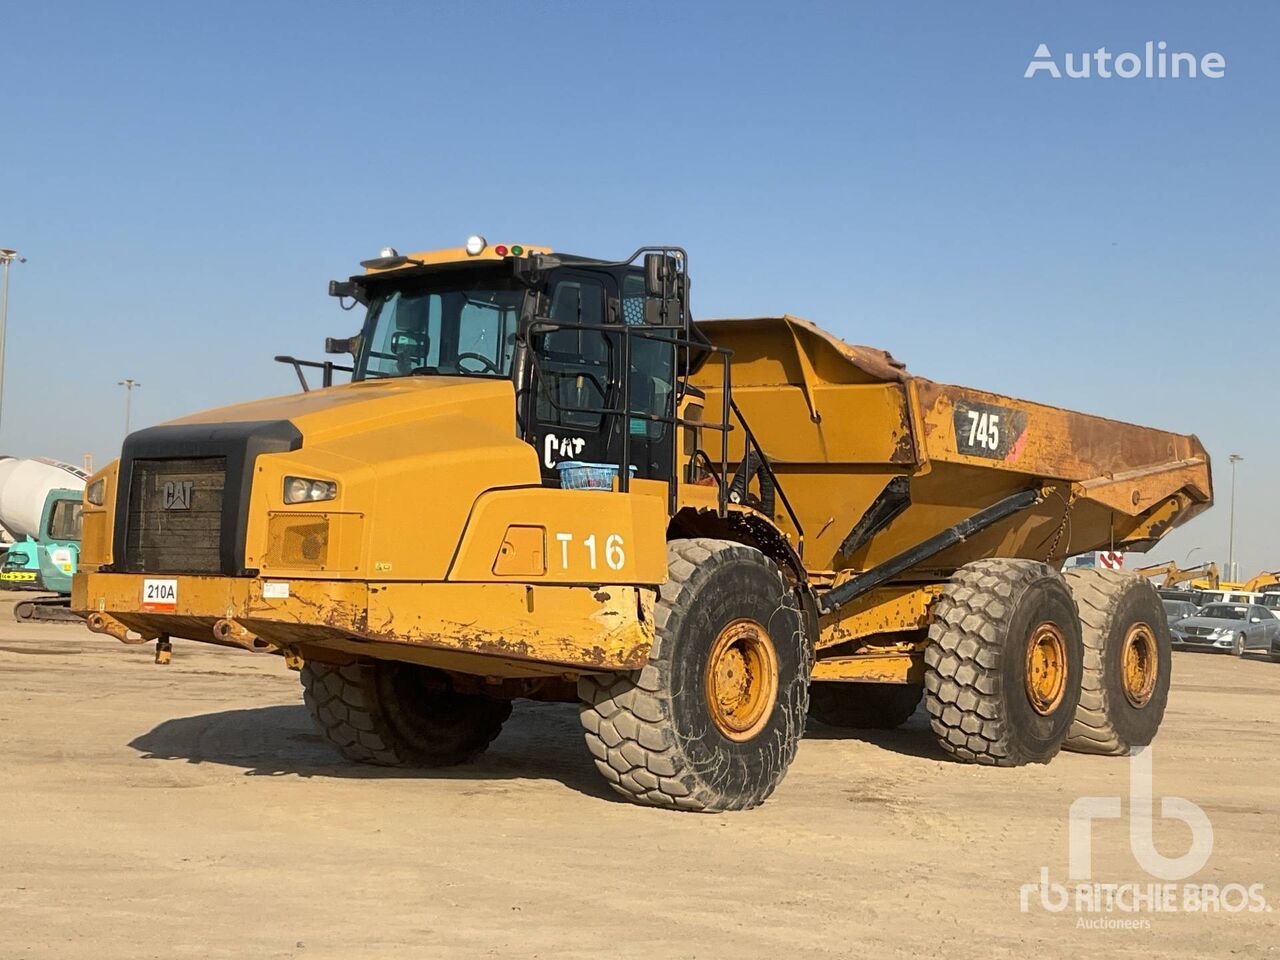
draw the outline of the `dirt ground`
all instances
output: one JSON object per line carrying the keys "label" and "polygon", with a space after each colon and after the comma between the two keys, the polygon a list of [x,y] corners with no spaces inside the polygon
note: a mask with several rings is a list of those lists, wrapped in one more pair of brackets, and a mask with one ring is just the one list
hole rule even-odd
{"label": "dirt ground", "polygon": [[[1256,957],[1280,955],[1280,911],[1101,913],[1046,910],[1036,892],[1022,911],[1019,889],[1042,875],[1066,883],[1069,806],[1086,795],[1128,797],[1129,761],[1064,753],[1048,766],[996,771],[946,761],[919,714],[900,732],[852,735],[813,725],[786,780],[768,804],[744,815],[702,816],[630,806],[609,794],[588,759],[571,706],[521,703],[493,748],[478,763],[441,772],[403,773],[344,765],[312,733],[296,677],[279,660],[176,641],[173,664],[158,668],[148,647],[126,647],[73,626],[16,625],[5,602],[0,613],[0,958],[518,957],[773,958],[842,957]],[[1177,652],[1170,710],[1153,751],[1154,796],[1185,796],[1205,811],[1213,828],[1213,856],[1186,884],[1259,884],[1272,910],[1280,910],[1280,663]],[[1128,821],[1094,826],[1093,882],[1155,884],[1130,851]],[[1172,858],[1189,848],[1189,828],[1163,819],[1155,826],[1156,847]]]}

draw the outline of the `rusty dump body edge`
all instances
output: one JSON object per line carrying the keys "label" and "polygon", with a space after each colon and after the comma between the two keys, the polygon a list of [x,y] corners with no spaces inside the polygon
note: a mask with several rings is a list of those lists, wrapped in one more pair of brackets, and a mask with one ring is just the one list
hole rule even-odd
{"label": "rusty dump body edge", "polygon": [[[885,351],[846,344],[808,321],[787,317],[703,321],[698,325],[714,344],[732,349],[733,394],[795,507],[805,533],[805,566],[812,571],[868,570],[1018,490],[1040,488],[1046,495],[1041,503],[928,560],[929,571],[934,577],[983,556],[1025,557],[1059,563],[1072,554],[1105,547],[1143,549],[1212,504],[1210,461],[1199,439],[915,377]],[[908,477],[910,504],[866,543],[849,543],[850,531],[895,477]],[[707,368],[695,377],[712,410],[719,404],[718,372]]]}

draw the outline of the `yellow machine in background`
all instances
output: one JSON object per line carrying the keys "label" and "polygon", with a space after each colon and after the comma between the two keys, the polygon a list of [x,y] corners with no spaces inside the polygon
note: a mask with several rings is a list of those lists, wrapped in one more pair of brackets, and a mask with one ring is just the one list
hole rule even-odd
{"label": "yellow machine in background", "polygon": [[[793,316],[691,322],[687,255],[678,248],[644,248],[625,261],[602,261],[474,237],[462,248],[402,256],[390,249],[329,291],[368,308],[361,332],[328,347],[352,355],[351,366],[323,365],[324,387],[303,393],[211,411],[131,434],[118,461],[90,479],[74,604],[94,629],[127,640],[187,638],[300,657],[305,697],[321,732],[350,760],[382,764],[454,764],[478,753],[497,735],[515,697],[576,700],[595,764],[620,793],[638,802],[704,811],[752,807],[771,793],[789,766],[808,716],[837,726],[897,726],[924,700],[938,741],[959,760],[1006,766],[1047,761],[1062,747],[1118,755],[1156,735],[1169,687],[1169,635],[1155,590],[1139,575],[1059,570],[1065,557],[1098,548],[1144,549],[1212,503],[1208,458],[1198,440],[913,377],[885,352],[850,345]],[[352,372],[351,384],[331,385],[334,370]]]}
{"label": "yellow machine in background", "polygon": [[1158,587],[1173,588],[1181,584],[1186,584],[1195,589],[1218,589],[1221,583],[1219,571],[1216,563],[1210,562],[1186,569],[1180,568],[1173,562],[1148,566],[1136,569],[1135,573],[1154,580],[1159,579]]}

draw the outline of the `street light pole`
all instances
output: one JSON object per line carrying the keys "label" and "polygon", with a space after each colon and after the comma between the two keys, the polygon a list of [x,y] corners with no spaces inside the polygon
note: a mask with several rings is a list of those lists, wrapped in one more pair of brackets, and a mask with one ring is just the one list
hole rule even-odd
{"label": "street light pole", "polygon": [[0,411],[2,413],[5,346],[8,303],[9,273],[10,264],[15,260],[20,263],[26,263],[26,258],[19,255],[16,250],[5,248],[0,248],[0,266],[2,264],[3,278],[0,282],[2,289],[0,293]]}
{"label": "street light pole", "polygon": [[1229,578],[1234,581],[1237,579],[1234,557],[1234,527],[1236,483],[1236,465],[1244,460],[1242,456],[1234,453],[1229,455],[1229,462],[1231,466],[1231,488],[1229,518],[1229,545],[1227,570]]}
{"label": "street light pole", "polygon": [[118,382],[118,385],[126,387],[125,420],[125,427],[124,434],[126,438],[130,431],[131,399],[132,390],[143,385],[141,383],[131,378],[127,378]]}

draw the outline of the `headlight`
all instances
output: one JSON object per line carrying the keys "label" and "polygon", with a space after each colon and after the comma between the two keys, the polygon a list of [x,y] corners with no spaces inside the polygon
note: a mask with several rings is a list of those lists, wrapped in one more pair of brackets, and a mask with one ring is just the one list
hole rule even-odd
{"label": "headlight", "polygon": [[101,478],[89,484],[86,490],[86,499],[91,505],[98,506],[103,506],[105,502],[105,478]]}
{"label": "headlight", "polygon": [[479,255],[487,247],[487,242],[483,236],[477,235],[470,235],[467,240],[465,247],[467,254],[471,256]]}
{"label": "headlight", "polygon": [[284,503],[293,504],[332,500],[336,498],[337,490],[337,483],[330,481],[318,480],[292,476],[287,476],[284,481]]}

